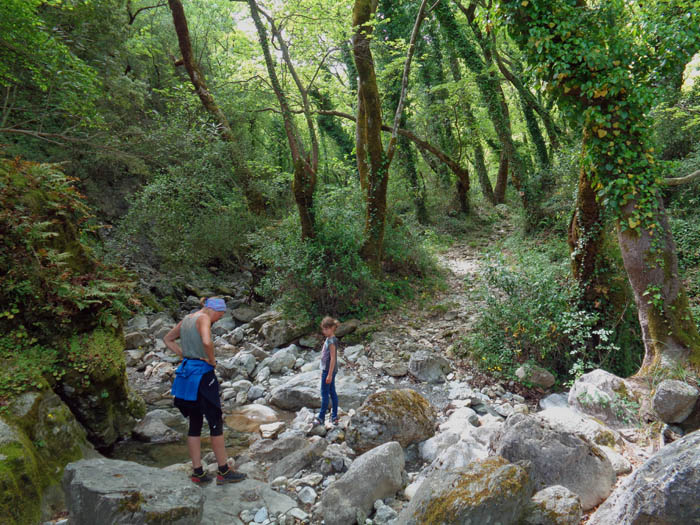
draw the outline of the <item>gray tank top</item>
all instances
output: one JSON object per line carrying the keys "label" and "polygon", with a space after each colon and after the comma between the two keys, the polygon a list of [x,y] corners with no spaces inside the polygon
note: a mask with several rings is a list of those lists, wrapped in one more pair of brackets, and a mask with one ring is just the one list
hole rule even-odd
{"label": "gray tank top", "polygon": [[206,360],[207,357],[201,337],[196,325],[196,321],[199,316],[204,314],[200,314],[196,315],[188,315],[183,320],[180,329],[180,340],[183,353],[183,357],[191,359],[197,359]]}

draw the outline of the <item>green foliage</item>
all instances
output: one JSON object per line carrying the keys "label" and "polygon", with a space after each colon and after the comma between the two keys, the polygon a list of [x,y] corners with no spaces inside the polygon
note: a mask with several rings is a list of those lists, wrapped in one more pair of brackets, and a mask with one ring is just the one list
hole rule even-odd
{"label": "green foliage", "polygon": [[209,145],[201,144],[200,157],[193,156],[181,165],[174,165],[154,177],[133,199],[132,205],[120,229],[123,246],[134,251],[144,248],[133,243],[137,239],[144,239],[152,247],[155,261],[169,271],[187,266],[226,265],[240,260],[243,254],[246,233],[250,232],[255,222],[248,211],[240,190],[233,185],[230,165],[226,161],[226,143],[215,142]]}
{"label": "green foliage", "polygon": [[266,228],[250,235],[253,259],[267,270],[257,291],[270,300],[277,300],[280,307],[303,323],[309,323],[325,315],[348,316],[364,316],[378,309],[389,308],[412,294],[412,283],[415,278],[426,275],[432,262],[421,245],[421,240],[399,221],[388,220],[385,235],[385,274],[380,277],[375,276],[359,255],[364,238],[364,219],[360,196],[349,189],[333,190],[328,189],[316,192],[316,238],[302,241],[297,217],[293,215],[284,220],[275,228]]}
{"label": "green foliage", "polygon": [[515,369],[525,362],[534,362],[552,371],[562,381],[573,378],[593,368],[600,367],[623,376],[632,374],[640,362],[640,348],[624,339],[625,330],[605,323],[596,312],[583,311],[575,309],[577,288],[568,277],[568,261],[562,255],[567,248],[551,246],[549,254],[545,251],[521,251],[516,247],[515,262],[510,264],[501,257],[494,258],[487,267],[481,292],[486,304],[473,333],[464,340],[463,351],[472,357],[477,365],[497,375],[513,376]]}
{"label": "green foliage", "polygon": [[0,307],[0,328],[7,333],[26,331],[41,342],[52,341],[56,336],[77,330],[87,330],[99,324],[115,328],[119,326],[120,318],[130,308],[132,283],[122,271],[103,265],[94,257],[90,242],[95,227],[92,217],[81,196],[74,187],[74,182],[52,165],[30,163],[17,160],[0,160]]}

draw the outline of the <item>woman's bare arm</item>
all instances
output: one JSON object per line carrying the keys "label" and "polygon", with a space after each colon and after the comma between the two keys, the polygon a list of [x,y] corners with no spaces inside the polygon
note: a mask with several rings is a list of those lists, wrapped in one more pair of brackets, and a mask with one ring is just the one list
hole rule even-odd
{"label": "woman's bare arm", "polygon": [[211,319],[206,315],[200,315],[196,321],[196,325],[202,340],[206,355],[208,357],[207,361],[211,366],[216,366],[216,362],[213,342],[211,336]]}
{"label": "woman's bare arm", "polygon": [[176,326],[167,333],[163,339],[164,344],[177,355],[181,358],[183,357],[183,353],[181,347],[175,342],[180,336],[180,329],[182,322],[181,320]]}

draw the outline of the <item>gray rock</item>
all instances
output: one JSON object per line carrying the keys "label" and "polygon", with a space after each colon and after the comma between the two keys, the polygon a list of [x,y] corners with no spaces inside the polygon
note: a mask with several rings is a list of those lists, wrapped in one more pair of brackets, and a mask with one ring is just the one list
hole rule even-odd
{"label": "gray rock", "polygon": [[434,461],[439,454],[451,446],[456,444],[460,440],[460,436],[456,433],[448,431],[449,432],[443,432],[419,444],[419,448],[420,456],[423,461],[430,462]]}
{"label": "gray rock", "polygon": [[245,335],[244,329],[241,327],[236,328],[228,334],[228,342],[233,345],[237,345],[244,339]]}
{"label": "gray rock", "polygon": [[556,381],[555,377],[547,370],[538,366],[532,365],[522,365],[515,372],[516,376],[522,381],[527,381],[535,385],[546,389],[554,385]]}
{"label": "gray rock", "polygon": [[383,368],[384,372],[388,375],[392,377],[402,377],[408,375],[408,367],[405,363],[401,362],[395,362],[384,365]]}
{"label": "gray rock", "polygon": [[628,397],[628,392],[623,379],[603,370],[597,369],[582,376],[575,382],[569,393],[568,400],[570,406],[582,412],[598,418],[614,428],[626,427],[637,421],[637,414],[633,407],[633,400]]}
{"label": "gray rock", "polygon": [[523,509],[529,501],[532,493],[532,484],[525,469],[518,465],[511,464],[501,457],[492,457],[482,461],[476,461],[463,468],[451,471],[436,471],[421,484],[415,495],[399,516],[397,522],[403,525],[421,525],[427,523],[456,525],[467,524],[486,524],[515,525],[518,521]]}
{"label": "gray rock", "polygon": [[613,448],[623,444],[622,436],[615,430],[590,417],[569,408],[556,407],[547,409],[537,413],[538,418],[545,420],[551,425],[561,430],[576,434],[584,439],[601,446],[605,446]]}
{"label": "gray rock", "polygon": [[282,315],[280,312],[272,310],[263,313],[255,317],[248,322],[251,327],[257,332],[258,332],[265,323],[274,320],[280,319]]}
{"label": "gray rock", "polygon": [[142,349],[135,349],[131,350],[125,350],[126,356],[126,367],[135,367],[140,363],[144,356],[146,352]]}
{"label": "gray rock", "polygon": [[178,418],[164,410],[160,409],[147,413],[144,417],[136,426],[133,431],[133,437],[138,440],[153,443],[172,443],[180,441],[181,437],[180,433],[168,426],[167,422],[175,422]]}
{"label": "gray rock", "polygon": [[260,383],[265,381],[269,379],[271,374],[271,371],[269,367],[265,366],[264,366],[255,374],[255,378],[256,382]]}
{"label": "gray rock", "polygon": [[[291,498],[274,490],[267,484],[250,478],[238,483],[218,486],[214,482],[204,486],[203,490],[206,500],[201,525],[240,525],[239,517],[243,511],[249,511],[253,521],[261,508],[265,508],[269,517],[287,513],[297,507],[297,503]],[[193,524],[198,522],[189,522]]]}
{"label": "gray rock", "polygon": [[134,349],[146,346],[150,341],[149,337],[146,333],[139,331],[133,331],[125,334],[124,338],[126,347]]}
{"label": "gray rock", "polygon": [[274,479],[283,476],[290,478],[298,473],[298,472],[307,467],[320,458],[328,445],[327,441],[320,438],[312,438],[313,440],[302,448],[294,451],[272,465],[268,474],[269,479]]}
{"label": "gray rock", "polygon": [[254,401],[261,398],[265,396],[265,389],[258,385],[254,385],[256,386],[251,387],[247,393],[247,397],[249,401]]}
{"label": "gray rock", "polygon": [[129,331],[139,331],[143,332],[147,331],[149,326],[147,317],[144,315],[138,315],[128,321],[127,326]]}
{"label": "gray rock", "polygon": [[69,463],[64,471],[63,484],[70,523],[75,525],[114,524],[144,524],[158,522],[187,525],[201,522],[204,500],[203,492],[182,475],[125,461],[100,458]]}
{"label": "gray rock", "polygon": [[262,363],[268,367],[272,373],[279,373],[285,367],[289,369],[293,368],[296,362],[298,348],[294,345],[280,350],[276,352],[271,356],[263,361]]}
{"label": "gray rock", "polygon": [[364,345],[357,345],[349,346],[343,350],[343,355],[349,362],[354,362],[365,353],[364,350]]}
{"label": "gray rock", "polygon": [[533,497],[525,512],[522,522],[523,525],[577,525],[581,522],[582,512],[581,503],[579,497],[565,487],[556,485],[546,488],[536,493]]}
{"label": "gray rock", "polygon": [[[250,446],[248,452],[253,460],[262,462],[275,463],[296,451],[306,447],[308,443],[303,434],[299,432],[280,435],[277,440],[266,439],[258,440]],[[274,480],[274,477],[269,478]]]}
{"label": "gray rock", "polygon": [[241,352],[234,356],[231,360],[233,366],[239,369],[244,371],[249,377],[255,368],[257,362],[255,357],[252,353],[248,352]]}
{"label": "gray rock", "polygon": [[539,404],[540,408],[544,410],[551,408],[568,408],[568,396],[564,394],[557,393],[553,393],[539,400]]}
{"label": "gray rock", "polygon": [[231,314],[233,318],[242,323],[248,323],[250,322],[259,315],[259,312],[249,307],[245,306],[241,306],[232,310]]}
{"label": "gray rock", "polygon": [[529,472],[537,490],[556,484],[564,486],[578,495],[581,499],[583,509],[587,510],[597,505],[609,495],[616,479],[614,470],[606,455],[595,445],[590,444],[572,433],[556,429],[537,417],[520,414],[514,414],[507,419],[494,447],[497,454],[511,461],[527,460],[533,464]]}
{"label": "gray rock", "polygon": [[382,500],[377,500],[374,505],[375,511],[373,518],[373,523],[376,525],[386,525],[392,520],[397,518],[398,514],[395,510],[382,502]]}
{"label": "gray rock", "polygon": [[264,523],[268,518],[268,511],[266,507],[261,507],[256,513],[254,517],[254,522],[257,523]]}
{"label": "gray rock", "polygon": [[341,323],[336,330],[335,335],[340,338],[353,332],[360,326],[360,321],[356,319],[351,319]]}
{"label": "gray rock", "polygon": [[211,329],[212,333],[217,336],[222,336],[232,331],[236,328],[236,323],[231,314],[226,313],[222,318],[214,323]]}
{"label": "gray rock", "polygon": [[313,488],[306,486],[301,489],[297,494],[298,500],[306,505],[314,504],[317,498],[317,494]]}
{"label": "gray rock", "polygon": [[450,372],[451,367],[449,361],[443,357],[426,351],[421,350],[412,354],[409,363],[409,372],[418,379],[430,383],[440,383],[445,381],[445,375]]}
{"label": "gray rock", "polygon": [[392,441],[397,441],[404,447],[427,439],[434,435],[436,418],[435,408],[420,394],[414,390],[406,389],[385,391],[372,394],[368,396],[363,404],[351,418],[346,431],[346,441],[351,448],[359,453],[365,452],[379,445]]}
{"label": "gray rock", "polygon": [[[320,370],[297,374],[272,389],[270,402],[279,408],[286,410],[297,411],[304,407],[319,408],[321,404],[320,389]],[[366,397],[368,386],[364,383],[359,383],[349,376],[343,376],[342,368],[336,379],[336,388],[339,398],[340,406],[344,409],[357,408]]]}
{"label": "gray rock", "polygon": [[315,348],[320,345],[321,341],[320,337],[315,334],[309,334],[299,339],[299,345],[305,348]]}
{"label": "gray rock", "polygon": [[328,487],[324,492],[321,498],[321,511],[326,525],[346,525],[354,524],[359,516],[367,516],[372,512],[374,500],[392,496],[401,488],[404,469],[404,455],[400,445],[396,442],[390,442],[375,448],[357,458],[343,476]]}
{"label": "gray rock", "polygon": [[691,413],[700,394],[696,388],[682,381],[668,379],[663,381],[658,385],[652,401],[652,407],[662,421],[670,424],[683,422]]}
{"label": "gray rock", "polygon": [[264,323],[260,329],[260,334],[265,340],[266,346],[270,348],[280,347],[291,342],[293,340],[301,335],[299,328],[295,327],[290,321],[283,319],[274,319]]}
{"label": "gray rock", "polygon": [[696,431],[664,447],[621,483],[613,493],[590,518],[588,525],[645,525],[649,524],[670,525],[700,525],[700,467],[700,431]]}

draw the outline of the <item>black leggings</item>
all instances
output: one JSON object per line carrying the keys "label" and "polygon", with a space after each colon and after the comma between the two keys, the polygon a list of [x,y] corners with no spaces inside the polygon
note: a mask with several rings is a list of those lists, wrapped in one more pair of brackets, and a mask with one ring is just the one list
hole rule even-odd
{"label": "black leggings", "polygon": [[223,427],[222,410],[205,401],[202,404],[206,407],[202,410],[201,406],[193,407],[189,410],[189,425],[188,436],[195,437],[200,437],[204,418],[205,416],[210,429],[210,436],[219,436],[223,434]]}

